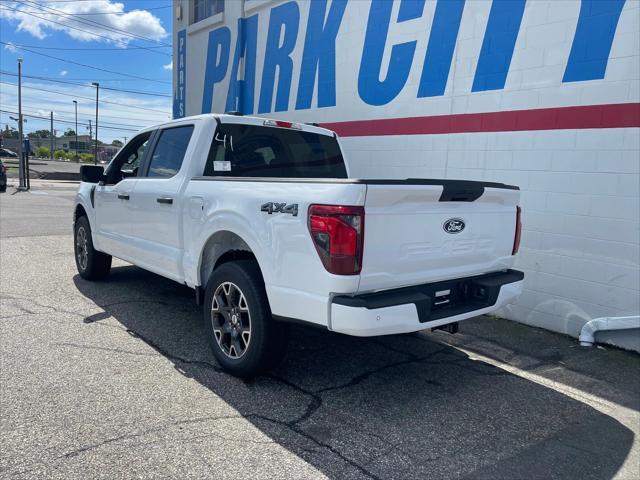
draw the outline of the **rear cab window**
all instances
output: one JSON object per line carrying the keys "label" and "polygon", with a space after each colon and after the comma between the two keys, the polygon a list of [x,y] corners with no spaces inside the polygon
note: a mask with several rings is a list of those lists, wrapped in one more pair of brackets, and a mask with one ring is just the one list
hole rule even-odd
{"label": "rear cab window", "polygon": [[347,172],[337,139],[333,136],[304,131],[293,128],[240,124],[223,124],[216,129],[204,171],[204,176],[259,177],[292,178],[347,178]]}

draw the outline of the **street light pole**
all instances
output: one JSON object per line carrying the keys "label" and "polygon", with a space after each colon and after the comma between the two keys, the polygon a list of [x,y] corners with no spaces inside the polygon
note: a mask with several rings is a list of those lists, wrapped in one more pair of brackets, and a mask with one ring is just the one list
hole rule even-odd
{"label": "street light pole", "polygon": [[50,159],[53,160],[54,158],[54,151],[55,143],[54,145],[55,139],[54,135],[53,122],[53,113],[51,110],[50,115]]}
{"label": "street light pole", "polygon": [[98,110],[99,88],[99,83],[97,82],[92,82],[92,85],[96,87],[96,105],[95,128],[95,151],[94,164],[97,165],[98,157]]}
{"label": "street light pole", "polygon": [[21,100],[21,66],[23,59],[19,56],[17,60],[18,64],[18,122],[19,142],[18,146],[19,164],[19,189],[26,189],[25,172],[25,165],[23,147],[23,124]]}
{"label": "street light pole", "polygon": [[78,130],[77,109],[77,105],[78,105],[76,100],[73,100],[73,101],[75,108],[75,156],[76,162],[79,162],[78,151]]}

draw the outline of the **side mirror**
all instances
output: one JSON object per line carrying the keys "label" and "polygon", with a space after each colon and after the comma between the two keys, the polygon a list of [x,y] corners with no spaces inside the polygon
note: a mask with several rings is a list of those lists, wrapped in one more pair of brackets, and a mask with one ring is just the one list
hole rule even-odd
{"label": "side mirror", "polygon": [[104,167],[95,165],[84,165],[80,167],[80,174],[82,182],[93,183],[97,183],[103,180],[104,174]]}

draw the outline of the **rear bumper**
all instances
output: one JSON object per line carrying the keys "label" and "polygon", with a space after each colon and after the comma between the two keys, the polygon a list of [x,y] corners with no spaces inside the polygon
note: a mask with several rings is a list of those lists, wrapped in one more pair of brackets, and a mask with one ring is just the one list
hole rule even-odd
{"label": "rear bumper", "polygon": [[372,336],[413,332],[451,323],[491,312],[511,302],[521,294],[524,274],[516,269],[484,275],[367,294],[352,296],[341,295],[333,297],[331,307],[330,329],[337,332],[358,336]]}

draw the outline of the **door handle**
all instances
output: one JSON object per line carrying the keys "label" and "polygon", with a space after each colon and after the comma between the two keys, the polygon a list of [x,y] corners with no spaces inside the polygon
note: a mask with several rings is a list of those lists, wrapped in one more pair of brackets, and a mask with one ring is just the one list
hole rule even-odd
{"label": "door handle", "polygon": [[173,198],[169,197],[159,197],[156,199],[157,203],[164,204],[173,204]]}
{"label": "door handle", "polygon": [[130,198],[129,194],[125,193],[119,193],[117,196],[118,199],[125,200],[129,200]]}

